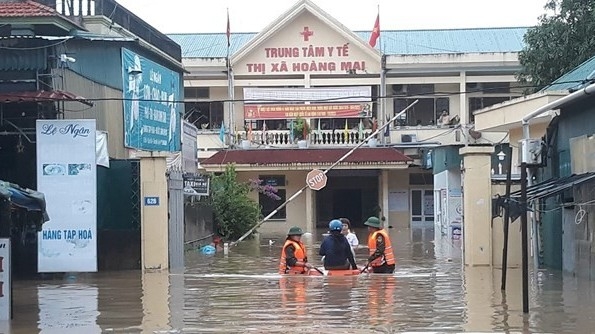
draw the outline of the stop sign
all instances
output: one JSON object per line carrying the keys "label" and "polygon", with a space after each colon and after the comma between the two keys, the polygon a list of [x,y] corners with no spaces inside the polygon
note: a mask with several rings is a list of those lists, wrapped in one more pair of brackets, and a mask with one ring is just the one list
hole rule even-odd
{"label": "stop sign", "polygon": [[308,187],[313,190],[320,190],[325,187],[327,182],[327,178],[326,174],[322,171],[317,169],[314,169],[307,174],[306,178],[306,182]]}

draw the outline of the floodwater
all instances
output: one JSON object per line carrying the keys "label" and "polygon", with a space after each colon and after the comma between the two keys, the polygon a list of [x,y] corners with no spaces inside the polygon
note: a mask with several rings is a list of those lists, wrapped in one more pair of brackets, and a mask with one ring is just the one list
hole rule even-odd
{"label": "floodwater", "polygon": [[[136,271],[90,274],[69,274],[54,280],[13,282],[14,320],[5,325],[3,333],[270,333],[395,333],[412,332],[595,333],[595,283],[554,272],[540,271],[531,276],[531,312],[526,316],[522,315],[520,270],[509,270],[508,288],[505,296],[500,290],[500,271],[487,268],[463,268],[457,244],[445,240],[433,241],[433,230],[390,230],[398,265],[395,275],[364,275],[357,277],[282,277],[276,274],[281,240],[270,246],[267,239],[247,241],[231,249],[228,255],[219,254],[208,256],[192,251],[187,254],[187,267],[184,272],[142,274]],[[319,264],[318,257],[313,255],[321,240],[315,240],[309,250],[312,261]],[[357,253],[358,263],[365,264],[366,250]],[[365,239],[365,231],[357,231],[361,241]]]}

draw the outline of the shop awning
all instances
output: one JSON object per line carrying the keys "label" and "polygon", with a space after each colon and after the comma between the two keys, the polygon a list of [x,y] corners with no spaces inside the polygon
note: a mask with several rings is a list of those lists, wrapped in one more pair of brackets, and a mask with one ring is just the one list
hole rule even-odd
{"label": "shop awning", "polygon": [[[589,172],[591,173],[576,174],[566,177],[549,179],[549,180],[527,187],[527,199],[528,201],[550,197],[556,195],[577,185],[590,180],[595,179],[595,172]],[[520,197],[521,191],[516,191],[511,193],[511,197]]]}
{"label": "shop awning", "polygon": [[26,91],[20,92],[0,93],[0,103],[11,103],[34,102],[52,102],[56,101],[75,102],[79,102],[89,106],[93,106],[93,103],[85,98],[70,92],[57,90],[49,91],[39,90],[41,91]]}
{"label": "shop awning", "polygon": [[32,211],[41,211],[42,213],[44,222],[49,221],[49,217],[46,211],[46,202],[43,193],[28,189],[24,189],[15,184],[3,181],[0,180],[0,198],[9,200],[13,205]]}

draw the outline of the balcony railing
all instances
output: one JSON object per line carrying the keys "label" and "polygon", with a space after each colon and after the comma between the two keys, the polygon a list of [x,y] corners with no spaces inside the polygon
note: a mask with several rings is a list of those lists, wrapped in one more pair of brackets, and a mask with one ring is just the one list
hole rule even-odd
{"label": "balcony railing", "polygon": [[[347,146],[353,146],[358,144],[373,132],[367,128],[360,133],[358,130],[351,130],[347,131],[341,130],[314,130],[308,137],[308,142],[310,147]],[[289,130],[271,130],[263,133],[263,131],[252,131],[250,141],[255,145],[261,145],[273,147],[296,147],[297,139],[291,137]],[[238,143],[244,140],[249,140],[246,131],[241,131],[236,134],[236,140]]]}
{"label": "balcony railing", "polygon": [[[386,144],[418,147],[425,145],[439,146],[456,145],[463,145],[468,140],[473,144],[501,142],[505,140],[505,133],[497,132],[482,132],[481,137],[477,140],[466,138],[465,130],[458,126],[448,127],[425,126],[421,127],[399,127],[390,129],[390,139]],[[366,129],[361,133],[357,130],[350,130],[346,132],[340,129],[335,130],[313,130],[307,138],[308,148],[337,147],[352,147],[360,143],[372,133],[372,129]],[[289,130],[269,130],[265,131],[251,131],[251,149],[269,147],[274,148],[298,148],[297,140],[292,138]],[[198,134],[201,149],[222,149],[219,139],[219,130],[213,130]],[[240,147],[243,141],[248,140],[247,134],[244,130],[235,133],[234,141]],[[203,142],[201,138],[206,136],[213,137]],[[377,138],[379,143],[384,134],[380,133]],[[210,148],[209,143],[219,143]]]}

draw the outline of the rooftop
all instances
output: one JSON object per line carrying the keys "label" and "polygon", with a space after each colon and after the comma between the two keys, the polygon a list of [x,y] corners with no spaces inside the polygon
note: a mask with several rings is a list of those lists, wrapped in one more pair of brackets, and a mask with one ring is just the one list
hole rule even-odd
{"label": "rooftop", "polygon": [[595,56],[594,56],[575,68],[569,72],[563,75],[548,86],[541,91],[565,91],[571,89],[577,89],[586,84],[595,80]]}
{"label": "rooftop", "polygon": [[57,16],[58,14],[55,10],[50,7],[41,4],[31,0],[26,0],[24,1],[16,1],[0,2],[0,17],[42,17]]}
{"label": "rooftop", "polygon": [[[494,53],[519,52],[524,46],[523,37],[528,29],[527,27],[501,27],[497,28],[439,29],[407,30],[381,30],[381,43],[376,44],[378,49],[382,44],[382,51],[388,55],[454,54],[459,53]],[[182,57],[195,58],[225,58],[227,54],[227,44],[226,33],[197,33],[169,34],[168,36],[182,47]],[[258,33],[231,33],[230,55],[234,53],[251,40]],[[371,31],[355,31],[357,35],[365,41],[369,39]]]}

